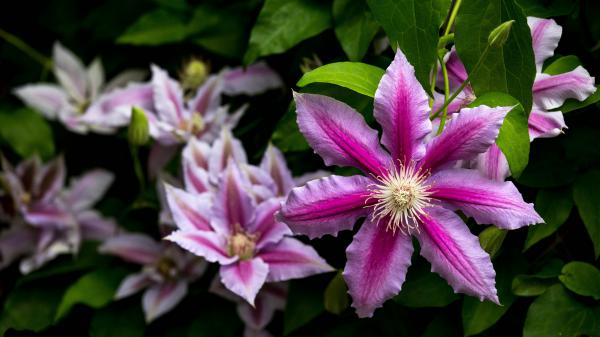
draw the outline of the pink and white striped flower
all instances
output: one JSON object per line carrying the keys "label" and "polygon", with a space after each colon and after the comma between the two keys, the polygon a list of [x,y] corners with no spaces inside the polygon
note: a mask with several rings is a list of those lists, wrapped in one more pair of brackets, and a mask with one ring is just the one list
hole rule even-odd
{"label": "pink and white striped flower", "polygon": [[394,60],[386,71],[375,94],[374,116],[383,129],[381,142],[387,151],[380,145],[377,131],[369,127],[362,116],[346,104],[326,96],[310,94],[295,94],[299,128],[312,148],[324,159],[326,165],[351,166],[360,169],[366,176],[332,176],[308,182],[304,187],[294,188],[282,207],[279,219],[288,224],[294,233],[305,234],[312,238],[353,228],[357,220],[364,217],[364,222],[347,250],[347,263],[343,274],[358,315],[362,317],[372,316],[374,310],[401,290],[413,250],[411,236],[415,236],[421,244],[421,254],[432,263],[432,270],[444,277],[455,290],[498,303],[494,277],[495,273],[489,255],[481,248],[477,237],[471,234],[463,221],[453,210],[459,209],[479,223],[492,224],[505,229],[514,229],[543,221],[530,204],[526,203],[513,183],[492,181],[483,177],[475,170],[454,168],[457,161],[473,159],[493,144],[509,108],[491,108],[484,106],[464,110],[449,122],[442,133],[427,143],[423,140],[432,130],[429,114],[428,96],[415,77],[413,69],[399,48]]}

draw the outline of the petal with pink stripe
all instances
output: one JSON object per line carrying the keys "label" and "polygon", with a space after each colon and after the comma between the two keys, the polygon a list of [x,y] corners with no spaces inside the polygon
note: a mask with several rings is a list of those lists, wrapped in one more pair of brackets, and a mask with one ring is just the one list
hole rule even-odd
{"label": "petal with pink stripe", "polygon": [[147,235],[134,233],[128,233],[126,234],[121,234],[105,241],[99,248],[99,252],[106,254],[117,256],[127,261],[139,264],[151,264],[160,258],[162,250],[159,244]]}
{"label": "petal with pink stripe", "polygon": [[541,73],[537,74],[533,86],[533,100],[536,105],[546,110],[554,109],[560,107],[567,99],[571,98],[583,101],[595,92],[596,88],[594,84],[594,78],[583,67],[579,66],[577,68],[569,72],[556,75],[550,75]]}
{"label": "petal with pink stripe", "polygon": [[213,229],[210,224],[211,210],[211,199],[210,194],[206,193],[200,194],[193,194],[183,190],[174,187],[165,183],[167,203],[177,227],[183,230],[194,231],[192,230],[209,231]]}
{"label": "petal with pink stripe", "polygon": [[554,51],[558,45],[562,32],[562,27],[556,24],[556,22],[552,19],[544,19],[533,17],[528,17],[527,21],[531,31],[532,39],[532,44],[538,73],[541,72],[542,67],[545,60],[554,55]]}
{"label": "petal with pink stripe", "polygon": [[257,294],[265,282],[270,269],[267,264],[259,258],[254,258],[249,260],[242,260],[232,264],[221,267],[220,274],[222,283],[231,291],[243,298],[253,306]]}
{"label": "petal with pink stripe", "polygon": [[181,280],[179,281],[171,281],[155,285],[149,288],[144,294],[142,300],[142,305],[144,310],[146,322],[151,322],[162,315],[173,309],[185,296],[188,290],[188,286],[186,281]]}
{"label": "petal with pink stripe", "polygon": [[176,230],[164,239],[174,242],[184,249],[198,256],[204,257],[208,262],[217,262],[222,265],[230,264],[237,260],[237,257],[230,257],[227,251],[227,239],[224,237],[214,232],[206,231],[192,231]]}

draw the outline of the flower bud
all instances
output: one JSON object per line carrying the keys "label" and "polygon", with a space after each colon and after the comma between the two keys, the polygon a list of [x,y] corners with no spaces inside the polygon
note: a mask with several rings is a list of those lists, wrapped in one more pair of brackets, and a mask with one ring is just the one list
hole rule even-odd
{"label": "flower bud", "polygon": [[511,28],[515,20],[511,20],[502,23],[493,30],[490,33],[488,37],[488,43],[490,47],[495,48],[499,48],[503,46],[507,41],[510,34]]}
{"label": "flower bud", "polygon": [[129,127],[128,134],[129,142],[134,145],[145,145],[149,140],[149,126],[147,118],[145,112],[141,108],[134,106],[131,113],[131,119]]}
{"label": "flower bud", "polygon": [[184,90],[194,90],[198,88],[206,79],[209,73],[209,66],[204,62],[198,59],[193,59],[186,63],[184,67],[182,72],[180,74],[181,83]]}

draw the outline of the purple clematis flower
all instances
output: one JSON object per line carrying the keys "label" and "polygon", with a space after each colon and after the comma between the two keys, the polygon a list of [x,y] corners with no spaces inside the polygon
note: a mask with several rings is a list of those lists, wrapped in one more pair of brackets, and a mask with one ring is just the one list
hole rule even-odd
{"label": "purple clematis flower", "polygon": [[33,157],[14,168],[3,158],[3,169],[0,179],[7,193],[1,199],[1,217],[11,224],[10,228],[0,234],[0,268],[6,267],[18,258],[23,257],[20,266],[21,272],[25,274],[38,268],[59,255],[69,253],[77,253],[82,241],[87,240],[101,241],[113,235],[116,230],[116,224],[111,220],[105,218],[91,207],[103,196],[113,180],[113,174],[103,170],[93,170],[73,181],[67,189],[64,188],[65,176],[64,159],[60,157],[43,165],[38,157]]}
{"label": "purple clematis flower", "polygon": [[127,297],[145,289],[142,299],[142,304],[145,315],[146,322],[150,322],[174,308],[187,294],[188,284],[194,281],[203,275],[207,265],[205,261],[193,255],[183,251],[175,245],[164,242],[160,243],[143,234],[131,233],[123,233],[104,242],[98,249],[102,253],[117,256],[128,262],[142,265],[141,271],[127,276],[122,282],[115,295],[115,300]]}
{"label": "purple clematis flower", "polygon": [[227,288],[253,305],[257,294],[265,282],[275,282],[304,277],[333,270],[313,248],[287,236],[291,233],[288,227],[275,219],[274,215],[280,208],[281,198],[260,199],[253,191],[252,182],[233,159],[229,159],[218,181],[215,191],[196,194],[170,186],[166,186],[167,199],[173,218],[179,229],[171,234],[166,239],[174,242],[195,254],[203,257],[210,262],[216,262],[221,265],[220,272],[221,281]]}
{"label": "purple clematis flower", "polygon": [[128,124],[129,120],[129,112],[117,108],[100,112],[96,109],[90,109],[91,105],[98,100],[102,94],[120,92],[116,89],[130,82],[142,80],[146,75],[146,71],[134,70],[128,70],[118,75],[111,81],[105,84],[105,76],[102,64],[99,59],[95,59],[87,69],[80,59],[57,42],[53,49],[53,72],[60,85],[47,83],[35,84],[30,84],[17,88],[14,93],[27,105],[37,110],[48,119],[57,119],[73,132],[84,133],[91,131],[102,133],[114,133],[118,127]]}
{"label": "purple clematis flower", "polygon": [[[554,110],[562,106],[565,100],[572,98],[583,101],[595,92],[594,79],[583,67],[579,66],[573,70],[562,74],[550,75],[542,72],[543,62],[553,55],[562,34],[562,28],[553,20],[528,17],[528,22],[531,32],[537,72],[533,87],[533,106],[529,116],[529,131],[530,139],[555,137],[559,135],[566,126],[564,120],[562,112]],[[500,181],[505,180],[510,174],[507,160],[498,147],[494,144],[486,152],[481,154],[468,165],[479,170],[489,178]],[[454,48],[445,57],[451,91],[457,89],[467,78],[467,73]],[[466,87],[450,105],[448,111],[452,113],[469,104],[476,98],[470,86]],[[437,94],[434,110],[443,104],[443,95]]]}
{"label": "purple clematis flower", "polygon": [[424,139],[431,131],[428,97],[415,77],[413,69],[399,48],[394,60],[386,71],[375,94],[374,116],[383,129],[381,142],[389,152],[380,147],[377,131],[370,128],[361,115],[346,104],[326,96],[310,94],[295,94],[299,128],[312,148],[322,157],[327,165],[352,166],[364,172],[366,176],[332,176],[308,182],[304,187],[294,188],[283,205],[279,217],[296,233],[305,234],[312,238],[351,229],[358,218],[367,217],[347,250],[347,263],[343,274],[358,315],[369,318],[377,308],[400,291],[413,251],[411,234],[419,240],[422,255],[431,262],[432,270],[444,277],[455,290],[498,303],[494,277],[495,273],[489,255],[481,248],[477,237],[471,234],[462,219],[452,211],[458,209],[480,223],[493,224],[504,229],[513,229],[543,221],[530,204],[525,203],[513,183],[492,181],[481,176],[477,171],[454,167],[457,161],[472,159],[493,144],[509,108],[491,108],[484,106],[464,110],[448,124],[440,135],[425,144]]}
{"label": "purple clematis flower", "polygon": [[237,304],[237,311],[238,315],[245,325],[243,337],[273,337],[266,329],[266,327],[272,319],[277,310],[284,310],[287,296],[287,283],[270,283],[265,285],[258,294],[254,306],[249,305],[245,300],[226,289],[217,278],[214,278],[209,291]]}

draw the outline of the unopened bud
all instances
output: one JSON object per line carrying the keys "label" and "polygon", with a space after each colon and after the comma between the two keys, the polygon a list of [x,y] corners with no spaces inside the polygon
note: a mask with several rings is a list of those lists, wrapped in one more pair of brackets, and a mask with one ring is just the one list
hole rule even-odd
{"label": "unopened bud", "polygon": [[180,75],[181,79],[181,83],[184,90],[194,90],[198,88],[206,79],[209,73],[209,66],[204,62],[198,59],[193,59],[184,66],[183,70]]}
{"label": "unopened bud", "polygon": [[504,22],[491,31],[488,37],[488,43],[490,47],[495,48],[499,48],[503,46],[507,41],[510,34],[511,28],[514,22],[514,20]]}
{"label": "unopened bud", "polygon": [[138,107],[134,106],[131,113],[131,119],[128,131],[129,142],[134,145],[145,145],[149,140],[149,126],[147,118],[144,110]]}

